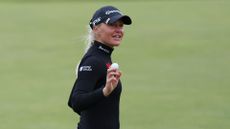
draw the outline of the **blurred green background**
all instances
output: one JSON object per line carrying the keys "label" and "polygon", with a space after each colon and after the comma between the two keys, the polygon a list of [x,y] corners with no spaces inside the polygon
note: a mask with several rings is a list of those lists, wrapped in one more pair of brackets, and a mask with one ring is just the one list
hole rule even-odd
{"label": "blurred green background", "polygon": [[69,94],[75,79],[75,66],[82,57],[84,50],[84,36],[87,32],[86,26],[95,10],[104,5],[114,5],[133,18],[133,25],[124,27],[126,34],[121,46],[115,49],[113,56],[114,62],[118,62],[123,72],[123,89],[121,101],[121,129],[230,129],[230,123],[230,43],[230,2],[226,0],[205,0],[201,1],[175,0],[122,1],[76,1],[52,0],[43,2],[35,0],[0,0],[0,98],[0,129],[75,129],[79,117],[66,106]]}

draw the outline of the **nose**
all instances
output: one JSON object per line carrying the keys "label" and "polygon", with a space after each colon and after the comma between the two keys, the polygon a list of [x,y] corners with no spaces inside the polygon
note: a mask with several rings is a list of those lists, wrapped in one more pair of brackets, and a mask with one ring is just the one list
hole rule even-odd
{"label": "nose", "polygon": [[123,32],[123,27],[119,26],[116,26],[115,29],[116,32]]}

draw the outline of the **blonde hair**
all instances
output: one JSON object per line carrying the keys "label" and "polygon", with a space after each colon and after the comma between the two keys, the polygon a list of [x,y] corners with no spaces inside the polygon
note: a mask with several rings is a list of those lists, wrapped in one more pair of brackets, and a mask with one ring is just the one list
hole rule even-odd
{"label": "blonde hair", "polygon": [[[93,31],[89,25],[87,25],[87,28],[88,32],[84,37],[85,47],[86,45],[84,52],[85,53],[88,51],[93,44],[95,39],[95,35]],[[76,66],[75,70],[76,78],[78,75],[78,70],[80,62],[80,60]]]}
{"label": "blonde hair", "polygon": [[88,32],[88,33],[85,37],[85,43],[86,45],[85,50],[85,54],[91,46],[92,46],[95,39],[95,35],[93,31],[89,25],[87,26]]}

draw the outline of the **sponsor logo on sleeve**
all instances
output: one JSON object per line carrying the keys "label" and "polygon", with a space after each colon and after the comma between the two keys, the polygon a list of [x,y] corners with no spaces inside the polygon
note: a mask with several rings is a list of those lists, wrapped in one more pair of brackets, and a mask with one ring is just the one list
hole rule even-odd
{"label": "sponsor logo on sleeve", "polygon": [[90,66],[81,66],[79,69],[80,72],[85,71],[89,72],[92,71],[92,67]]}

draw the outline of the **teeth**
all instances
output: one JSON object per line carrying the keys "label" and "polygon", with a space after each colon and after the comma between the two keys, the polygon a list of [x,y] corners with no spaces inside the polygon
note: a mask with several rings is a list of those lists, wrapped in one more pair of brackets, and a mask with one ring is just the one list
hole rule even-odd
{"label": "teeth", "polygon": [[117,38],[121,38],[121,36],[117,35],[113,36],[113,37]]}

